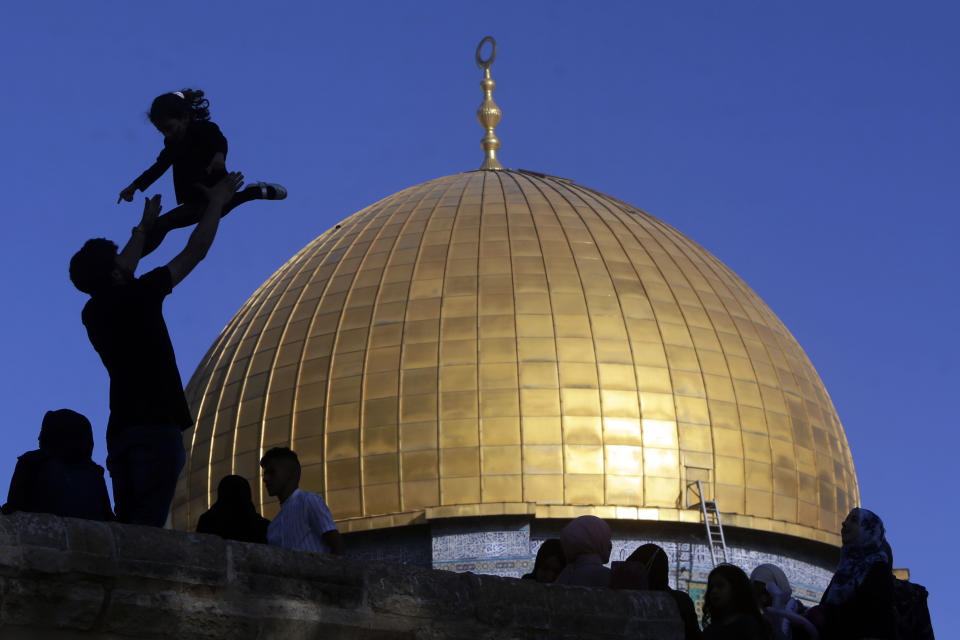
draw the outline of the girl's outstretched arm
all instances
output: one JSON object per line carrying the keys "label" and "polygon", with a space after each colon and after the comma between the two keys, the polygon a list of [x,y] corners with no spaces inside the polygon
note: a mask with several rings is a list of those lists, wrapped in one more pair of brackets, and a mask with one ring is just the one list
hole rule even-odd
{"label": "girl's outstretched arm", "polygon": [[131,203],[136,190],[144,191],[166,172],[172,163],[172,155],[166,148],[159,153],[155,163],[145,171],[128,186],[120,192],[117,203],[123,200]]}

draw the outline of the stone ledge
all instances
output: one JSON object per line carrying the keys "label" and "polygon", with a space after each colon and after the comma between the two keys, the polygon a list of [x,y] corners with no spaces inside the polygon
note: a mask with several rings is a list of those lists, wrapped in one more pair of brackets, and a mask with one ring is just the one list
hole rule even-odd
{"label": "stone ledge", "polygon": [[12,640],[71,640],[75,638],[211,640],[340,638],[433,640],[542,639],[682,638],[682,628],[673,599],[662,593],[546,586],[508,578],[450,572],[224,541],[216,536],[22,513],[0,517],[0,636]]}

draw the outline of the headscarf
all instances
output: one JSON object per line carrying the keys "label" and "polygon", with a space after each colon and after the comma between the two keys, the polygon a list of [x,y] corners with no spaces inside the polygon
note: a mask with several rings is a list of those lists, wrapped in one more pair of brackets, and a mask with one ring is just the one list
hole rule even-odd
{"label": "headscarf", "polygon": [[77,462],[90,461],[94,445],[92,427],[88,419],[81,414],[69,409],[62,409],[53,411],[47,411],[43,419],[39,439],[40,450],[65,462]]}
{"label": "headscarf", "polygon": [[228,475],[220,480],[218,487],[218,498],[213,508],[231,513],[242,514],[255,512],[255,508],[252,502],[252,494],[250,484],[244,477],[237,475]]}
{"label": "headscarf", "polygon": [[608,562],[612,548],[610,527],[604,520],[592,515],[584,515],[575,519],[563,528],[560,535],[561,544],[568,563],[572,563],[578,558],[586,556],[595,556],[597,564],[604,564]]}
{"label": "headscarf", "polygon": [[[783,571],[777,566],[769,563],[757,566],[750,575],[751,582],[760,582],[766,585],[773,583],[780,594],[784,594],[787,599],[792,593],[792,589],[788,579]],[[776,594],[768,588],[768,592],[776,601]]]}
{"label": "headscarf", "polygon": [[890,548],[885,538],[885,530],[881,519],[871,511],[860,508],[853,508],[848,517],[857,517],[861,531],[855,540],[842,546],[840,560],[836,571],[824,595],[823,602],[831,604],[840,604],[848,601],[862,584],[874,564],[881,563],[891,566],[891,557]]}
{"label": "headscarf", "polygon": [[668,577],[669,567],[667,554],[659,545],[648,543],[639,547],[627,558],[627,562],[635,562],[644,564],[647,572],[648,587],[652,590],[665,591],[670,591]]}
{"label": "headscarf", "polygon": [[206,513],[202,514],[198,522],[197,531],[201,533],[212,533],[228,539],[250,542],[265,542],[266,528],[268,521],[258,514],[252,500],[251,488],[246,478],[238,475],[227,475],[218,484],[218,499]]}
{"label": "headscarf", "polygon": [[523,576],[524,579],[537,579],[539,571],[542,571],[544,566],[549,559],[556,558],[560,564],[557,576],[565,568],[566,560],[560,539],[552,538],[544,541],[539,548],[537,552],[534,566],[531,572]]}

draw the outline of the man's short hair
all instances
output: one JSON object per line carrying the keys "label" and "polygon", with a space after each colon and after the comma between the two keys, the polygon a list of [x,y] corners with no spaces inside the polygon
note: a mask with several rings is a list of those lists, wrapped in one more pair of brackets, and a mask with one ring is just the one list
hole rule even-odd
{"label": "man's short hair", "polygon": [[110,285],[110,273],[116,266],[116,260],[118,248],[116,244],[104,238],[89,239],[78,252],[71,259],[69,269],[70,279],[77,289],[91,295]]}
{"label": "man's short hair", "polygon": [[275,461],[285,463],[293,464],[296,468],[299,476],[301,468],[297,454],[288,447],[274,447],[267,451],[260,460],[260,465],[263,469],[269,462]]}

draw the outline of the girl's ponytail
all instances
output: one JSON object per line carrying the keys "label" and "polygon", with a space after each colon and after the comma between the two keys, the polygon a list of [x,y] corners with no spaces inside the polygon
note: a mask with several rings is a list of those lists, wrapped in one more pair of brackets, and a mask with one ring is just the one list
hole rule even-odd
{"label": "girl's ponytail", "polygon": [[210,116],[209,109],[209,101],[204,96],[204,91],[197,89],[188,89],[181,90],[182,97],[189,105],[192,112],[193,119],[200,120],[209,120]]}
{"label": "girl's ponytail", "polygon": [[150,120],[156,126],[168,119],[181,119],[185,117],[194,120],[209,120],[210,116],[209,109],[209,102],[204,96],[204,91],[197,89],[184,89],[176,92],[166,93],[154,99],[148,114]]}

